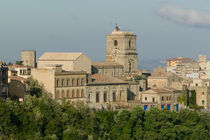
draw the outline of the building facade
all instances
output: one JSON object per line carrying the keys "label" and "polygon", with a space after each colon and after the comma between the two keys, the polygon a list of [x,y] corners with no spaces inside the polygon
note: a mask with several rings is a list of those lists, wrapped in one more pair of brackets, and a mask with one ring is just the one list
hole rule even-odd
{"label": "building facade", "polygon": [[207,56],[205,55],[199,55],[199,60],[198,61],[200,68],[200,78],[202,79],[206,79],[206,68],[207,60]]}
{"label": "building facade", "polygon": [[7,65],[3,62],[0,62],[0,95],[1,99],[6,99],[8,96],[8,69]]}
{"label": "building facade", "polygon": [[183,78],[192,78],[192,79],[196,78],[200,78],[200,67],[198,62],[193,60],[189,58],[177,57],[179,58],[169,58],[167,61],[167,72],[171,72]]}
{"label": "building facade", "polygon": [[99,74],[103,76],[121,77],[122,77],[124,73],[123,66],[118,63],[112,62],[93,62],[92,65],[92,74]]}
{"label": "building facade", "polygon": [[171,88],[154,88],[149,90],[141,92],[141,101],[142,105],[144,108],[144,110],[151,109],[149,108],[155,107],[160,109],[164,109],[173,110],[178,112],[180,108],[180,105],[177,100],[180,95],[181,97],[181,91],[176,90]]}
{"label": "building facade", "polygon": [[45,68],[52,65],[62,65],[62,69],[66,71],[83,71],[88,73],[91,74],[91,61],[89,57],[88,57],[83,53],[63,53],[45,52],[38,60],[38,68]]}
{"label": "building facade", "polygon": [[138,67],[137,54],[138,56],[136,49],[136,35],[135,35],[131,32],[120,31],[120,29],[116,26],[112,34],[108,34],[107,37],[107,42],[106,57],[106,61],[109,62],[115,62],[120,64],[123,65],[124,69],[124,73],[134,73],[138,71]]}
{"label": "building facade", "polygon": [[117,107],[117,106],[121,106],[123,104],[127,103],[127,90],[129,86],[125,81],[112,77],[106,76],[102,76],[97,74],[93,74],[91,78],[92,80],[91,82],[87,84],[87,89],[86,87],[87,93],[87,101],[88,105],[94,108],[101,109],[113,109]]}
{"label": "building facade", "polygon": [[86,72],[64,71],[62,70],[61,66],[55,66],[51,68],[44,68],[32,69],[32,71],[31,73],[33,78],[37,80],[41,85],[42,83],[47,91],[47,92],[51,93],[53,98],[59,101],[60,101],[63,99],[69,100],[72,102],[79,101],[83,101],[84,103],[86,99],[85,96],[86,90],[87,76]]}
{"label": "building facade", "polygon": [[22,61],[24,66],[29,66],[33,68],[37,67],[36,66],[36,51],[32,50],[24,50],[22,51],[21,52],[21,61]]}

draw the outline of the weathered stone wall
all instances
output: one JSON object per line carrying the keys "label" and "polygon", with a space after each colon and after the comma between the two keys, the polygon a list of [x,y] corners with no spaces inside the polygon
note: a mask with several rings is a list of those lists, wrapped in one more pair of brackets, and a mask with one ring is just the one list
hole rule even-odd
{"label": "weathered stone wall", "polygon": [[35,68],[36,66],[36,51],[32,50],[25,50],[21,51],[21,61],[23,61],[23,65],[28,66]]}

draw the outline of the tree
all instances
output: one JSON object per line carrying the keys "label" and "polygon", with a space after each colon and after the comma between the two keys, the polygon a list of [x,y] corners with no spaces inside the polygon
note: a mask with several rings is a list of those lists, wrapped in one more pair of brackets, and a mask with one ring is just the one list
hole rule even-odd
{"label": "tree", "polygon": [[19,65],[23,65],[23,61],[16,61],[16,64]]}

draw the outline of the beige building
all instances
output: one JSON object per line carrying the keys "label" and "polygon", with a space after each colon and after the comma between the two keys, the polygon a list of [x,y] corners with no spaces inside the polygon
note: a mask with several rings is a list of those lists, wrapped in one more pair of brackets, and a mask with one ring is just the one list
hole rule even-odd
{"label": "beige building", "polygon": [[38,60],[38,68],[45,68],[51,65],[62,65],[62,69],[66,71],[82,71],[86,72],[90,74],[91,72],[91,62],[90,58],[88,58],[85,54],[81,53],[61,53],[55,52],[57,53],[49,52],[45,52]]}
{"label": "beige building", "polygon": [[23,61],[23,65],[25,66],[29,66],[35,68],[36,66],[36,51],[32,50],[24,50],[22,51],[21,52],[21,61]]}
{"label": "beige building", "polygon": [[160,109],[166,109],[170,110],[179,111],[180,107],[180,105],[177,100],[180,95],[181,97],[181,91],[173,89],[174,88],[154,88],[149,90],[141,92],[141,102],[143,107],[144,105],[144,110],[151,109],[149,108],[156,107]]}
{"label": "beige building", "polygon": [[196,104],[199,106],[204,106],[204,108],[210,108],[210,80],[208,79],[193,79],[193,82],[190,83],[190,85],[189,89],[191,90],[195,90],[196,92]]}
{"label": "beige building", "polygon": [[124,72],[123,67],[123,65],[118,64],[120,63],[110,62],[93,62],[92,65],[92,74],[96,74],[96,73],[103,76],[121,77],[122,77]]}
{"label": "beige building", "polygon": [[158,68],[154,68],[153,73],[149,76],[147,80],[148,80],[148,88],[164,88],[168,87],[177,89],[181,90],[182,89],[182,85],[190,82],[188,81],[190,80],[182,78],[171,72],[166,72],[165,68],[164,68],[160,66]]}
{"label": "beige building", "polygon": [[106,61],[109,62],[114,62],[118,63],[123,66],[124,73],[134,73],[138,71],[138,67],[137,54],[138,56],[136,49],[136,35],[135,35],[131,32],[120,31],[120,29],[116,26],[112,34],[108,34],[107,37],[107,42],[106,57]]}
{"label": "beige building", "polygon": [[177,64],[181,62],[189,62],[193,60],[190,58],[176,57],[178,58],[169,58],[167,61],[167,68],[174,67],[176,67]]}
{"label": "beige building", "polygon": [[45,88],[48,92],[52,94],[52,97],[57,100],[61,100],[64,99],[64,98],[73,102],[79,100],[85,102],[86,98],[85,99],[86,88],[86,84],[87,76],[86,72],[78,71],[80,72],[70,71],[63,71],[61,67],[61,66],[58,65],[50,67],[46,68],[44,68],[32,69],[31,73],[33,78],[37,80],[38,80],[39,83],[43,84]]}
{"label": "beige building", "polygon": [[31,75],[31,67],[29,66],[27,66],[14,64],[9,66],[8,67],[9,71],[8,72],[8,76],[18,76],[23,78],[27,78],[26,79],[30,77]]}
{"label": "beige building", "polygon": [[210,79],[210,61],[208,61],[206,65],[206,78],[209,79]]}
{"label": "beige building", "polygon": [[206,110],[206,108],[210,108],[210,87],[208,86],[198,86],[192,87],[191,85],[190,90],[195,90],[196,92],[196,104],[199,106],[203,106]]}
{"label": "beige building", "polygon": [[0,95],[1,99],[6,99],[8,96],[8,69],[7,65],[3,62],[0,61]]}
{"label": "beige building", "polygon": [[200,78],[202,79],[206,79],[206,68],[207,60],[207,56],[205,55],[199,55],[199,60],[198,61],[200,68]]}
{"label": "beige building", "polygon": [[200,65],[201,64],[203,65],[203,62],[204,58],[202,57],[199,58],[201,59],[200,62],[201,62],[200,64],[199,61],[195,61],[190,58],[176,57],[178,58],[169,58],[167,61],[167,72],[171,72],[183,78],[189,78],[193,79],[200,78],[200,74],[202,75],[202,73],[200,73]]}
{"label": "beige building", "polygon": [[92,80],[91,82],[87,84],[87,102],[91,107],[96,108],[112,109],[125,103],[127,103],[127,95],[128,83],[122,80],[112,77],[106,76],[102,76],[97,74],[93,74],[91,78]]}

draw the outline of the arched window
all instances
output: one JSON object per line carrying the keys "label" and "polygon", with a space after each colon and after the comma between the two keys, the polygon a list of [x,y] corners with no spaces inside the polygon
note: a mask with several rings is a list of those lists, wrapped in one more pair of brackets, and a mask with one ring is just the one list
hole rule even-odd
{"label": "arched window", "polygon": [[117,46],[118,45],[118,41],[116,40],[114,40],[114,46]]}
{"label": "arched window", "polygon": [[66,98],[69,99],[70,97],[70,93],[68,89],[66,93]]}
{"label": "arched window", "polygon": [[75,86],[75,79],[72,79],[72,86]]}
{"label": "arched window", "polygon": [[84,84],[84,79],[82,77],[81,82],[82,87]]}
{"label": "arched window", "polygon": [[85,98],[83,97],[85,97],[84,94],[84,89],[82,89],[81,92],[81,97]]}
{"label": "arched window", "polygon": [[81,85],[80,84],[80,80],[78,78],[77,80],[77,86]]}
{"label": "arched window", "polygon": [[75,98],[75,92],[76,91],[72,90],[72,98]]}
{"label": "arched window", "polygon": [[65,94],[64,90],[62,90],[62,94],[60,95],[62,95],[62,99],[65,98]]}
{"label": "arched window", "polygon": [[59,79],[57,79],[56,84],[57,87],[59,87]]}
{"label": "arched window", "polygon": [[78,88],[77,90],[77,98],[81,97],[80,96],[80,93]]}
{"label": "arched window", "polygon": [[113,102],[117,101],[116,100],[116,94],[117,93],[113,92]]}
{"label": "arched window", "polygon": [[67,79],[66,84],[68,87],[69,85],[69,79]]}
{"label": "arched window", "polygon": [[60,94],[58,90],[56,93],[56,97],[55,97],[57,101],[60,97]]}
{"label": "arched window", "polygon": [[131,48],[131,40],[129,40],[129,48]]}
{"label": "arched window", "polygon": [[62,80],[62,85],[60,86],[64,87],[65,85],[64,86],[65,83],[63,78]]}

